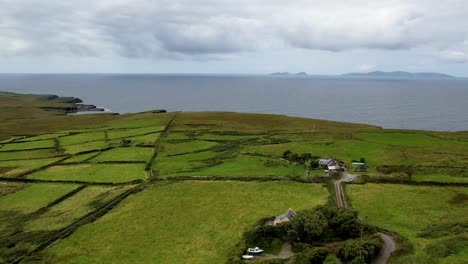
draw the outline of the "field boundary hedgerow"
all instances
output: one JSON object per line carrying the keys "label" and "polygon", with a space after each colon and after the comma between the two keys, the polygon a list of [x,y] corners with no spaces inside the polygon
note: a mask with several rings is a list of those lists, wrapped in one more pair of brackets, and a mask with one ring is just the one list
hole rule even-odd
{"label": "field boundary hedgerow", "polygon": [[42,180],[38,179],[16,178],[12,178],[0,177],[0,181],[7,182],[29,183],[50,183],[71,184],[89,185],[102,186],[122,186],[139,184],[144,182],[144,180],[140,179],[132,180],[134,181],[124,182],[94,182],[80,181],[72,180],[68,181],[62,180]]}
{"label": "field boundary hedgerow", "polygon": [[45,241],[39,245],[39,246],[13,261],[12,264],[17,264],[21,262],[28,257],[32,257],[35,254],[40,252],[47,247],[59,239],[63,239],[69,236],[79,228],[84,225],[94,222],[116,206],[127,197],[132,194],[138,193],[147,187],[141,184],[135,187],[130,189],[119,195],[110,201],[93,211],[81,217],[77,220],[68,226],[59,230],[52,235]]}

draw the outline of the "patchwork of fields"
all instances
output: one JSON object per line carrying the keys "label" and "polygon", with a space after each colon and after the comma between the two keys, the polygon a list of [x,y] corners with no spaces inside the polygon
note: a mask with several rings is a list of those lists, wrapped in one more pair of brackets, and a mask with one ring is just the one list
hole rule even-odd
{"label": "patchwork of fields", "polygon": [[[459,263],[468,257],[467,232],[468,133],[395,130],[386,130],[374,126],[271,115],[228,113],[172,113],[146,112],[137,114],[93,116],[53,117],[30,120],[38,127],[36,132],[24,133],[23,127],[13,134],[11,126],[0,134],[0,148],[0,262],[28,263],[40,260],[44,263],[146,263],[223,263],[230,249],[238,243],[244,231],[261,218],[278,215],[290,208],[300,210],[326,203],[329,196],[326,184],[312,183],[324,178],[324,170],[314,170],[306,177],[306,166],[282,159],[285,150],[339,159],[347,163],[364,157],[370,168],[363,178],[372,183],[347,185],[346,192],[352,205],[374,225],[399,234],[413,245],[414,251],[396,258],[394,263]],[[445,245],[456,253],[434,255],[430,252],[436,244]],[[404,167],[406,171],[382,171],[381,166]],[[437,234],[427,235],[431,229]]]}

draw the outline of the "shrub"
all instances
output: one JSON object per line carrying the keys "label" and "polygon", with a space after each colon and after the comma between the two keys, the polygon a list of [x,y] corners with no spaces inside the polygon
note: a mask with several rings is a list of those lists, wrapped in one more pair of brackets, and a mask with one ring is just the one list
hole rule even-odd
{"label": "shrub", "polygon": [[378,235],[373,235],[370,239],[361,241],[362,240],[351,240],[344,243],[342,245],[338,250],[337,255],[344,263],[349,264],[355,264],[370,263],[372,259],[376,256],[382,247],[382,243]]}
{"label": "shrub", "polygon": [[441,258],[446,257],[452,254],[455,254],[459,252],[465,248],[468,247],[468,238],[461,236],[457,236],[455,237],[431,244],[426,247],[426,253],[434,257],[439,257]]}

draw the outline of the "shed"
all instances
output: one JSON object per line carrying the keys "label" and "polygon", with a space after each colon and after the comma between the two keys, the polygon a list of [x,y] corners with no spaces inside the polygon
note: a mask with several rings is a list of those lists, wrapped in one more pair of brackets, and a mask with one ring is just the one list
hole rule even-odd
{"label": "shed", "polygon": [[353,162],[352,165],[353,169],[354,168],[362,166],[365,166],[367,164],[360,162]]}

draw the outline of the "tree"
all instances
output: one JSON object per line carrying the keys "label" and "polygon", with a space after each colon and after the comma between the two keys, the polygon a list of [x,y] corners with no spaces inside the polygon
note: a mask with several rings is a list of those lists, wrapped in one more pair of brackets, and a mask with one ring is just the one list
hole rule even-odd
{"label": "tree", "polygon": [[314,210],[307,210],[298,212],[291,222],[291,229],[288,234],[288,238],[292,241],[302,242],[307,243],[311,242],[316,239],[325,231],[328,226],[328,222],[323,214]]}
{"label": "tree", "polygon": [[358,215],[357,211],[349,208],[324,206],[320,206],[315,209],[324,215],[328,221],[328,227],[333,231],[334,235],[338,236],[342,238],[351,238],[359,236],[359,231],[361,227],[359,222]]}
{"label": "tree", "polygon": [[286,158],[287,159],[292,152],[289,150],[287,150],[283,152],[283,158]]}
{"label": "tree", "polygon": [[318,159],[315,159],[310,162],[310,167],[313,168],[317,168],[319,167],[319,163]]}

